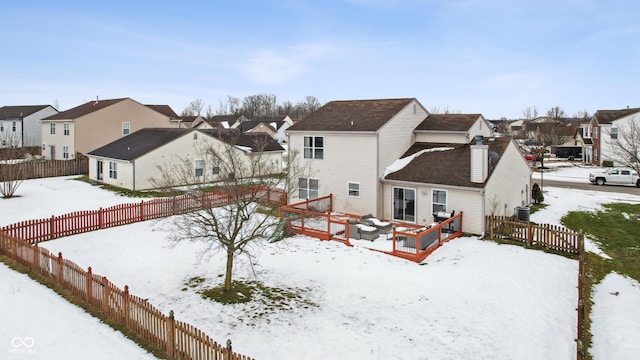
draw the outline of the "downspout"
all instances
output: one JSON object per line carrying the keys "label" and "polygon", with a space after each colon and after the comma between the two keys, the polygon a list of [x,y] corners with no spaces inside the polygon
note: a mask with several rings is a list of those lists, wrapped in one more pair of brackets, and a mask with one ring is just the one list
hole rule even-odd
{"label": "downspout", "polygon": [[132,185],[133,183],[132,190],[132,191],[136,191],[136,182],[135,169],[135,165],[136,165],[135,161],[136,160],[132,161],[132,170],[133,180]]}

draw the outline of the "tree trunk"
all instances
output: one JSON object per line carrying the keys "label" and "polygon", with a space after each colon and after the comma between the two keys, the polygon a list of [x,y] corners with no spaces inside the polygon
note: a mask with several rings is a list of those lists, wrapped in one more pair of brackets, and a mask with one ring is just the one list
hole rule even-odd
{"label": "tree trunk", "polygon": [[234,252],[230,250],[227,250],[227,254],[226,269],[225,276],[224,289],[225,291],[229,291],[231,290],[232,278],[232,273],[234,256]]}

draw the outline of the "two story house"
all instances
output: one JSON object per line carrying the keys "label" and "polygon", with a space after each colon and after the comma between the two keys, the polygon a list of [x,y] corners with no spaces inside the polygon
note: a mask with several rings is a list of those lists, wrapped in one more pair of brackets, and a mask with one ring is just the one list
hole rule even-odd
{"label": "two story house", "polygon": [[56,109],[50,105],[27,105],[25,106],[6,106],[0,107],[0,147],[16,147],[39,146],[42,142],[42,135],[40,121],[42,119],[58,113]]}
{"label": "two story house", "polygon": [[[587,140],[592,143],[591,164],[602,166],[603,161],[611,161],[616,164],[620,164],[620,156],[625,156],[616,151],[615,142],[624,141],[621,137],[625,134],[629,134],[633,126],[636,129],[640,129],[640,108],[627,108],[619,110],[598,110],[592,117],[590,123],[590,131],[591,139]],[[640,155],[640,149],[635,149],[636,156]],[[625,146],[634,144],[622,144]],[[633,148],[628,150],[633,152]]]}
{"label": "two story house", "polygon": [[48,160],[61,160],[74,159],[77,154],[84,154],[138,130],[149,127],[179,127],[179,118],[168,105],[144,105],[130,98],[120,98],[91,101],[65,111],[41,119],[42,147],[42,154]]}
{"label": "two story house", "polygon": [[463,231],[480,234],[484,232],[485,214],[512,215],[516,207],[529,204],[531,170],[511,138],[491,138],[492,128],[481,114],[429,114],[415,98],[373,100],[331,101],[288,129],[290,151],[297,150],[301,152],[300,160],[310,169],[308,177],[300,178],[298,199],[308,199],[332,194],[334,211],[356,214],[372,214],[379,218],[422,224],[432,223],[436,212],[464,212]]}

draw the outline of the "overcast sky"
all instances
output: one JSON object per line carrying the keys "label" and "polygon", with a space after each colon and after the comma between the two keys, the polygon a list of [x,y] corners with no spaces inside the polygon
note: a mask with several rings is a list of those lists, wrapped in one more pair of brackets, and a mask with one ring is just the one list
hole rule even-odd
{"label": "overcast sky", "polygon": [[144,104],[169,104],[178,114],[193,100],[199,98],[216,110],[220,100],[262,93],[276,94],[279,103],[286,99],[295,103],[312,94],[323,103],[334,100],[415,97],[429,110],[436,108],[465,113],[481,113],[488,119],[521,117],[524,108],[536,106],[541,115],[553,106],[561,106],[569,116],[579,112],[640,106],[640,3],[636,0],[391,0],[169,1],[20,1],[0,3],[0,105],[58,104],[62,111],[94,99],[129,97]]}

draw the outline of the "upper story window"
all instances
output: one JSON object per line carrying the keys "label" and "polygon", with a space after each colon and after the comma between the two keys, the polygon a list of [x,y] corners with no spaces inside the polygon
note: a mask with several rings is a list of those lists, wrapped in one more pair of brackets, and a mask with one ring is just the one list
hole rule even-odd
{"label": "upper story window", "polygon": [[130,134],[130,122],[122,122],[122,135],[126,135]]}
{"label": "upper story window", "polygon": [[593,137],[594,139],[598,139],[598,129],[599,129],[598,127],[594,127],[593,130]]}
{"label": "upper story window", "polygon": [[69,136],[70,134],[70,124],[68,123],[64,123],[63,126],[63,131],[65,136]]}
{"label": "upper story window", "polygon": [[17,127],[16,121],[13,121],[12,124],[12,131],[15,132]]}
{"label": "upper story window", "polygon": [[3,132],[4,130],[4,122],[0,121],[0,132]]}
{"label": "upper story window", "polygon": [[618,128],[612,127],[611,130],[611,139],[617,139],[618,137]]}
{"label": "upper story window", "polygon": [[220,172],[220,168],[218,159],[214,158],[213,160],[212,158],[212,174],[214,175],[218,175]]}
{"label": "upper story window", "polygon": [[309,159],[324,159],[324,137],[320,136],[304,136],[304,158]]}
{"label": "upper story window", "polygon": [[50,123],[50,134],[54,135],[56,132],[56,124],[54,123]]}

